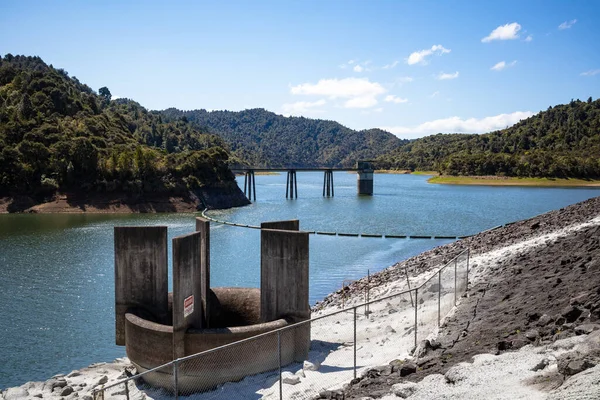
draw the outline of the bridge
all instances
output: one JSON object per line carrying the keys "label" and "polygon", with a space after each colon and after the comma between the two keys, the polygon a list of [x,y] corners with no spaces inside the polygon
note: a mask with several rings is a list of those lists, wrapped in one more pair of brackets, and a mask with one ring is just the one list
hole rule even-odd
{"label": "bridge", "polygon": [[295,168],[290,167],[278,168],[254,168],[250,167],[230,168],[234,174],[244,174],[244,193],[250,201],[256,201],[255,172],[287,172],[286,189],[286,198],[297,198],[298,194],[296,172],[324,172],[323,187],[323,197],[334,197],[334,187],[333,172],[357,172],[357,193],[360,195],[373,195],[373,168],[370,162],[366,161],[359,161],[355,168]]}

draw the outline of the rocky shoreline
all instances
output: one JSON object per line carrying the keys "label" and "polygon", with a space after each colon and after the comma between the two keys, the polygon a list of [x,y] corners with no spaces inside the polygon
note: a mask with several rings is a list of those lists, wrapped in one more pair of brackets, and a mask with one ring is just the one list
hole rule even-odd
{"label": "rocky shoreline", "polygon": [[0,197],[0,213],[159,213],[163,212],[184,213],[196,212],[205,209],[224,209],[243,206],[251,204],[238,187],[236,181],[231,181],[207,186],[196,189],[184,195],[154,194],[143,194],[137,195],[118,193],[63,193],[57,194],[47,199],[39,199],[29,196]]}

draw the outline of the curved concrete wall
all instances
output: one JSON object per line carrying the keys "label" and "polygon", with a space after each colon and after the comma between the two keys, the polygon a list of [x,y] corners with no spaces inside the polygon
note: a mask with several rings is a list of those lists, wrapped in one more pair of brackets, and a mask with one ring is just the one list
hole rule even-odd
{"label": "curved concrete wall", "polygon": [[[284,327],[299,321],[295,318],[281,319],[260,324],[260,290],[252,288],[216,288],[211,291],[214,299],[210,301],[212,326],[223,326],[218,328],[202,329],[188,329],[184,336],[185,355],[191,355]],[[212,353],[181,363],[178,367],[179,389],[181,393],[189,393],[211,389],[221,383],[240,380],[247,376],[279,368],[277,335],[273,334],[232,347],[229,351],[223,351]],[[153,322],[136,315],[136,309],[126,314],[125,334],[127,355],[140,373],[172,361],[172,349],[173,327]],[[310,324],[301,327],[281,332],[282,364],[285,365],[295,361],[299,362],[306,358],[310,341]],[[172,367],[163,371],[152,373],[145,376],[145,380],[152,385],[172,389]],[[227,326],[227,322],[251,324],[240,326]]]}

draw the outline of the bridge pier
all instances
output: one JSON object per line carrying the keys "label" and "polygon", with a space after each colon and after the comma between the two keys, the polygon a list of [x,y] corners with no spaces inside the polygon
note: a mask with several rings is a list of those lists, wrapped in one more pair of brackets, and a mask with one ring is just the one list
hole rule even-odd
{"label": "bridge pier", "polygon": [[373,176],[374,170],[369,162],[357,162],[357,189],[359,195],[373,195]]}
{"label": "bridge pier", "polygon": [[288,170],[287,174],[286,191],[286,198],[287,200],[289,194],[289,198],[297,198],[297,185],[296,170]]}
{"label": "bridge pier", "polygon": [[247,196],[248,200],[252,201],[252,197],[254,194],[254,201],[256,201],[255,175],[254,170],[248,170],[245,172],[244,185],[244,194]]}
{"label": "bridge pier", "polygon": [[333,170],[329,169],[331,170],[325,170],[324,173],[323,194],[323,196],[332,197],[334,196],[333,172]]}

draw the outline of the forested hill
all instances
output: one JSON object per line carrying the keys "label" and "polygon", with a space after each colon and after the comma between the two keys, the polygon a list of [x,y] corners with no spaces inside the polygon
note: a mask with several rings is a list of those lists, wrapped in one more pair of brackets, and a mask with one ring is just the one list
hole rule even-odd
{"label": "forested hill", "polygon": [[551,107],[506,129],[484,134],[439,134],[411,141],[399,148],[379,158],[377,164],[379,168],[422,170],[435,170],[447,175],[498,175],[524,177],[547,177],[600,178],[600,101],[590,98],[586,101],[573,100],[568,104]]}
{"label": "forested hill", "polygon": [[333,121],[295,117],[286,117],[261,109],[251,109],[238,112],[226,111],[209,111],[204,110],[182,111],[171,108],[156,113],[168,121],[176,121],[184,118],[199,128],[218,135],[226,142],[234,155],[248,164],[257,167],[281,167],[285,166],[308,167],[352,167],[357,160],[370,160],[394,149],[404,142],[390,133],[377,129],[355,131]]}
{"label": "forested hill", "polygon": [[45,195],[59,191],[113,192],[138,194],[155,193],[179,194],[211,183],[234,180],[227,166],[228,153],[224,149],[224,142],[217,136],[206,134],[182,120],[166,122],[160,116],[151,113],[134,101],[122,99],[112,100],[108,87],[101,88],[98,94],[65,71],[46,64],[38,57],[14,56],[9,54],[0,59],[0,195],[30,194]]}

